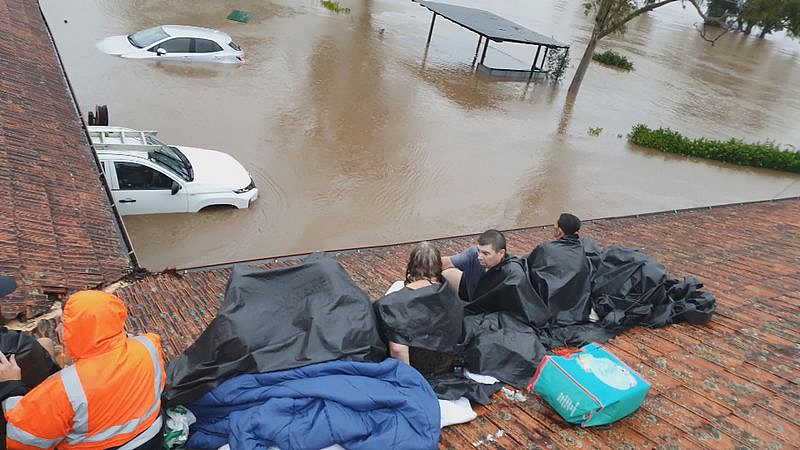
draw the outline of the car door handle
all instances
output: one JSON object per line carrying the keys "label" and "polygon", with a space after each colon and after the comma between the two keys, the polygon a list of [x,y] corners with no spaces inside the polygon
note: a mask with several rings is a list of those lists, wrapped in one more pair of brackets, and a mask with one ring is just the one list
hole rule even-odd
{"label": "car door handle", "polygon": [[118,201],[121,203],[132,203],[137,201],[135,199],[127,198],[126,199],[122,199]]}

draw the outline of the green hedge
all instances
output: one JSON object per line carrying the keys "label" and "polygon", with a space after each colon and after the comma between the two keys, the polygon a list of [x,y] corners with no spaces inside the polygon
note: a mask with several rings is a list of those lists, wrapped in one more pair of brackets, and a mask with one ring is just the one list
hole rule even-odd
{"label": "green hedge", "polygon": [[629,71],[633,69],[633,63],[628,60],[625,56],[618,53],[612,50],[607,50],[602,53],[595,53],[592,58],[594,60],[602,63],[608,65],[617,67],[624,70]]}
{"label": "green hedge", "polygon": [[636,124],[629,136],[631,142],[638,145],[655,149],[659,151],[716,160],[740,165],[760,167],[796,173],[800,173],[800,152],[788,149],[783,149],[772,143],[756,143],[752,144],[734,139],[727,141],[716,141],[703,138],[693,140],[683,136],[678,132],[662,128],[653,130],[642,124]]}

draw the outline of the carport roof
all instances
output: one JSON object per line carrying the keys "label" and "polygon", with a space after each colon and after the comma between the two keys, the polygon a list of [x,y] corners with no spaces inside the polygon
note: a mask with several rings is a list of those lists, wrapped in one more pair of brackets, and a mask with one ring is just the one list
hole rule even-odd
{"label": "carport roof", "polygon": [[123,276],[131,264],[123,238],[81,125],[50,35],[37,2],[25,0],[3,0],[0,10],[0,27],[5,35],[0,41],[0,93],[0,223],[0,275],[15,277],[18,290],[1,301],[0,311],[6,319],[19,315],[30,318],[50,309],[50,297],[111,282]]}
{"label": "carport roof", "polygon": [[428,9],[478,34],[497,42],[511,42],[561,48],[567,48],[568,45],[550,38],[488,11],[484,10],[424,0],[413,0]]}

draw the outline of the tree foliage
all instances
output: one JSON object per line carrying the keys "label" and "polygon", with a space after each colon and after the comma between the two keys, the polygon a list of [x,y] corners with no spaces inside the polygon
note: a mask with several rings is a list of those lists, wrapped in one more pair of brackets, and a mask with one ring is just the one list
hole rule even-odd
{"label": "tree foliage", "polygon": [[712,44],[736,24],[740,30],[747,23],[746,33],[755,25],[761,29],[761,38],[773,31],[785,29],[790,35],[800,37],[800,0],[584,0],[583,5],[586,14],[594,17],[594,26],[588,43],[569,88],[570,96],[576,96],[592,58],[598,41],[612,33],[624,33],[626,24],[634,18],[660,7],[680,1],[684,6],[694,8],[705,24],[719,26],[724,30],[712,39],[708,38],[704,27],[699,30],[701,36]]}
{"label": "tree foliage", "polygon": [[624,33],[626,24],[634,18],[660,7],[679,1],[693,5],[701,16],[705,17],[705,13],[700,8],[704,0],[585,0],[583,4],[586,15],[594,15],[594,27],[586,49],[577,69],[569,88],[569,93],[574,96],[578,92],[588,66],[591,61],[598,41],[612,33]]}
{"label": "tree foliage", "polygon": [[707,14],[711,17],[724,17],[726,22],[732,25],[736,25],[737,30],[749,34],[754,25],[761,29],[760,38],[775,31],[786,30],[791,36],[800,37],[800,0],[709,0]]}

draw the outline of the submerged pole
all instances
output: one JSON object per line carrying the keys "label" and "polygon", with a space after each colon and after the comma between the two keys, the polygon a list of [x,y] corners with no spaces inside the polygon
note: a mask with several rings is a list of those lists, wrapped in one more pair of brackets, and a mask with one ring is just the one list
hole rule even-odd
{"label": "submerged pole", "polygon": [[547,62],[547,56],[550,49],[550,47],[545,47],[545,51],[542,58],[542,71],[544,71],[546,62]]}
{"label": "submerged pole", "polygon": [[477,60],[478,55],[480,50],[480,44],[481,46],[483,36],[479,34],[479,38],[475,53],[472,63],[473,67],[474,66]]}
{"label": "submerged pole", "polygon": [[438,13],[434,12],[433,15],[430,27],[429,32],[427,39],[426,46],[429,45],[430,41],[431,41],[432,33],[434,26],[435,21],[437,14]]}
{"label": "submerged pole", "polygon": [[529,78],[529,82],[533,77],[534,73],[536,69],[536,65],[538,60],[541,49],[541,45],[537,45],[537,49],[531,68]]}
{"label": "submerged pole", "polygon": [[480,63],[481,64],[485,63],[484,62],[488,47],[489,40],[488,36],[485,41],[484,47],[481,58]]}

